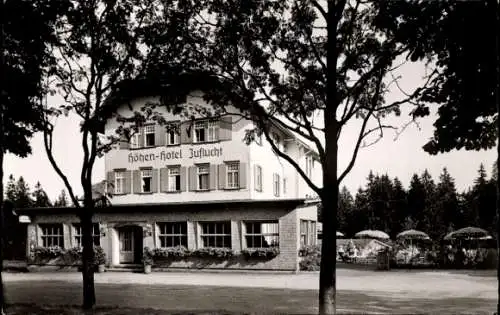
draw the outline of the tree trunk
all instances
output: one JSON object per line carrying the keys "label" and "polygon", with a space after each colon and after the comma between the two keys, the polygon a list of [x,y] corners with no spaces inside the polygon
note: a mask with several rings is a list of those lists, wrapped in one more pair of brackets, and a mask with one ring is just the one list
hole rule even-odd
{"label": "tree trunk", "polygon": [[337,136],[340,126],[336,119],[337,105],[337,95],[336,91],[337,73],[336,69],[337,65],[337,42],[336,38],[337,30],[337,26],[335,6],[336,2],[329,0],[328,5],[327,36],[328,36],[327,49],[327,68],[328,66],[326,91],[327,97],[327,103],[324,111],[325,145],[325,157],[322,161],[323,173],[323,186],[321,191],[321,195],[323,224],[323,236],[321,253],[320,272],[319,295],[319,314],[335,314],[336,308],[336,242],[337,220],[338,198],[339,194],[337,172],[337,155],[338,151]]}
{"label": "tree trunk", "polygon": [[92,223],[93,205],[91,201],[89,202],[86,201],[80,217],[82,230],[82,244],[83,248],[82,257],[82,266],[83,288],[83,309],[87,310],[93,308],[96,303],[94,280],[94,255],[92,233]]}
{"label": "tree trunk", "polygon": [[[496,53],[496,64],[495,70],[496,78],[496,102],[497,114],[500,115],[500,37],[499,33],[500,21],[500,2],[497,0],[494,1],[495,23],[495,31]],[[498,293],[497,300],[497,314],[500,314],[500,176],[497,176],[497,195],[496,204],[497,244],[497,289]],[[498,115],[497,119],[497,170],[500,170],[500,119]]]}
{"label": "tree trunk", "polygon": [[[4,306],[5,302],[4,295],[3,280],[2,276],[3,268],[3,261],[4,239],[4,206],[3,175],[3,169],[4,149],[2,144],[1,135],[0,138],[0,314],[4,315]],[[4,135],[3,134],[3,124],[1,108],[0,109],[0,134]]]}
{"label": "tree trunk", "polygon": [[[3,112],[4,104],[0,102],[0,313],[3,315],[4,313],[4,305],[5,301],[4,297],[3,280],[2,276],[3,268],[3,261],[4,239],[4,209],[3,205],[4,201],[3,180],[3,171],[4,149],[4,117]],[[4,70],[3,72],[5,62],[4,57],[4,23],[2,20],[0,23],[0,76],[1,74],[0,83],[0,88],[4,88]],[[4,8],[4,0],[1,0],[0,6],[0,12],[3,12]],[[2,92],[3,95],[3,89]]]}
{"label": "tree trunk", "polygon": [[[335,314],[336,304],[336,250],[337,212],[338,196],[337,173],[332,171],[336,168],[336,160],[334,165],[329,165],[325,168],[328,170],[326,175],[323,176],[323,192],[321,200],[323,207],[323,236],[321,252],[320,275],[319,302],[319,314]],[[337,158],[335,153],[334,160]]]}

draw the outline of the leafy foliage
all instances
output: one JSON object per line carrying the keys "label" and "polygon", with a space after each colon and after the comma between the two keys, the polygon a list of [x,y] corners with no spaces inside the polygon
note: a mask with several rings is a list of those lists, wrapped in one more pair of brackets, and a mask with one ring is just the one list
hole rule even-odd
{"label": "leafy foliage", "polygon": [[142,263],[145,265],[147,265],[152,266],[154,262],[154,254],[152,250],[148,247],[145,247],[143,251]]}
{"label": "leafy foliage", "polygon": [[495,15],[498,10],[498,1],[381,1],[380,5],[385,12],[381,25],[393,29],[400,29],[394,34],[410,47],[412,60],[424,60],[429,62],[430,71],[433,75],[430,85],[423,90],[420,99],[428,103],[415,111],[415,116],[424,116],[429,114],[429,104],[436,106],[438,111],[433,138],[424,146],[424,150],[432,154],[458,149],[475,150],[488,149],[494,146],[497,137],[495,116],[496,112],[495,97],[497,53],[495,47],[495,32],[490,32],[499,28],[495,21]]}
{"label": "leafy foliage", "polygon": [[201,248],[194,251],[192,255],[202,258],[208,258],[208,257],[220,259],[226,259],[232,257],[234,254],[233,250],[229,248],[224,248],[204,247],[206,248]]}
{"label": "leafy foliage", "polygon": [[184,246],[177,246],[173,247],[161,248],[156,248],[152,250],[153,259],[162,259],[183,258],[188,257],[191,255],[191,251],[190,251]]}
{"label": "leafy foliage", "polygon": [[278,247],[268,247],[270,248],[266,248],[246,249],[242,250],[241,253],[246,259],[270,259],[274,258],[279,255],[280,252]]}

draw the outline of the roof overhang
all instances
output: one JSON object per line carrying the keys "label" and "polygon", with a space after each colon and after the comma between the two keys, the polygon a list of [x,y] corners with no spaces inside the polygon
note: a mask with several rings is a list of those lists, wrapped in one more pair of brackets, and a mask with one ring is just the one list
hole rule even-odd
{"label": "roof overhang", "polygon": [[[265,200],[229,200],[207,201],[182,202],[166,203],[151,203],[133,204],[113,205],[105,207],[96,207],[94,213],[129,213],[133,212],[137,213],[146,212],[160,212],[183,211],[194,211],[217,210],[223,209],[226,210],[237,209],[251,206],[257,208],[280,209],[291,210],[305,205],[305,199],[299,199]],[[19,215],[27,215],[62,214],[77,214],[81,211],[84,211],[84,208],[69,207],[44,207],[42,208],[31,208],[15,209]]]}

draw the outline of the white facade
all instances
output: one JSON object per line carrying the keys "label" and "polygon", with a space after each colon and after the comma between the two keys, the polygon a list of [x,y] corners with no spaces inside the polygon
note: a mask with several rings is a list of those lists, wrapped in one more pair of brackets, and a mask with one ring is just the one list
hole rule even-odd
{"label": "white facade", "polygon": [[[175,116],[163,108],[158,107],[154,110],[162,114],[166,121],[180,124],[179,133],[170,134],[170,129],[157,124],[148,125],[127,144],[122,143],[105,154],[105,165],[106,179],[114,187],[112,203],[116,205],[123,204],[146,204],[197,201],[230,200],[260,200],[306,198],[315,195],[298,173],[286,160],[280,158],[272,151],[271,146],[264,138],[249,145],[244,143],[245,131],[253,128],[253,123],[235,115],[224,116],[220,120],[209,122],[201,117],[193,123],[179,116]],[[321,187],[321,167],[314,152],[304,144],[296,139],[289,133],[277,129],[271,134],[279,139],[280,148],[286,147],[286,153],[295,160],[317,185]],[[130,102],[130,106],[122,106],[118,108],[118,115],[129,117],[147,103],[156,100],[152,97],[136,99]],[[187,97],[186,103],[209,107],[197,92]],[[105,135],[114,134],[120,123],[113,118],[106,123]],[[227,110],[235,114],[237,109]],[[152,146],[145,147],[146,143]]]}

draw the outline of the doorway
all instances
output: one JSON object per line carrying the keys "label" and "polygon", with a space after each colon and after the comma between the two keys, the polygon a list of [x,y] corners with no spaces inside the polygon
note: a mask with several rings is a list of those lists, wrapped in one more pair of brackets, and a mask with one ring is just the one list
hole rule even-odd
{"label": "doorway", "polygon": [[119,235],[119,264],[136,264],[141,262],[143,249],[143,232],[141,227],[135,226],[125,226],[118,229]]}

